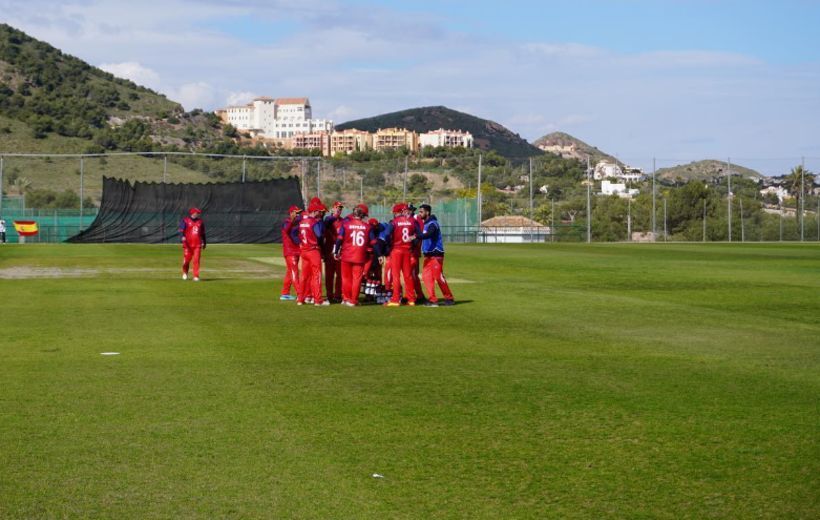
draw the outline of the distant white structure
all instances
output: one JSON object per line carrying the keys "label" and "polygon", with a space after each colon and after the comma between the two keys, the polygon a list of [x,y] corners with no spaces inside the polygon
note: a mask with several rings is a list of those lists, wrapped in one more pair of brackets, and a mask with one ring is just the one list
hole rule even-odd
{"label": "distant white structure", "polygon": [[770,186],[760,190],[759,193],[764,196],[772,194],[776,195],[779,203],[783,203],[784,199],[791,197],[788,191],[782,186]]}
{"label": "distant white structure", "polygon": [[639,181],[643,176],[643,171],[639,168],[627,166],[621,167],[620,165],[606,161],[601,161],[596,164],[593,175],[595,180],[602,180],[610,178],[613,178],[627,182]]}
{"label": "distant white structure", "polygon": [[266,138],[289,138],[301,133],[331,132],[333,128],[333,121],[324,119],[313,119],[311,106],[308,98],[282,98],[258,97],[246,105],[240,106],[231,106],[216,111],[217,115],[226,123],[230,124],[239,130],[249,132]]}
{"label": "distant white structure", "polygon": [[639,194],[639,189],[628,189],[625,183],[614,183],[608,180],[601,180],[601,195],[616,195],[622,198],[631,198]]}
{"label": "distant white structure", "polygon": [[547,240],[551,233],[550,227],[539,223],[523,216],[498,216],[486,220],[481,223],[478,239],[479,242],[488,243],[519,243],[542,242]]}
{"label": "distant white structure", "polygon": [[419,134],[419,144],[422,149],[427,146],[436,147],[441,147],[454,148],[458,147],[469,148],[473,148],[473,135],[469,132],[458,130],[447,130],[440,128],[441,129]]}

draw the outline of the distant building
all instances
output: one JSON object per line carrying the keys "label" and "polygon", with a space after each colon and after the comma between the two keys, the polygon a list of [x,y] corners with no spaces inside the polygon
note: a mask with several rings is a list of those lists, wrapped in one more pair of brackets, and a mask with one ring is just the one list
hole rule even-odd
{"label": "distant building", "polygon": [[639,189],[628,189],[624,183],[614,183],[608,180],[602,180],[601,185],[601,194],[607,196],[612,195],[616,195],[622,198],[631,198],[639,194]]}
{"label": "distant building", "polygon": [[373,148],[373,135],[366,131],[354,129],[333,132],[330,137],[330,155],[334,155],[338,153],[350,154],[356,151],[362,151]]}
{"label": "distant building", "polygon": [[246,105],[238,106],[232,106],[214,111],[224,122],[230,124],[240,130],[262,137],[271,138],[289,138],[299,133],[330,132],[333,128],[333,123],[329,120],[312,118],[312,109],[308,98],[282,98],[258,97]]}
{"label": "distant building", "polygon": [[418,134],[410,130],[397,128],[389,128],[385,129],[380,129],[375,132],[373,136],[373,149],[378,151],[389,150],[396,150],[404,148],[413,153],[418,152]]}
{"label": "distant building", "polygon": [[612,178],[628,182],[640,181],[643,175],[642,169],[628,166],[621,167],[619,164],[606,161],[601,161],[596,164],[593,176],[595,180],[602,180]]}
{"label": "distant building", "polygon": [[564,143],[546,144],[547,143],[538,145],[538,148],[545,152],[561,156],[563,158],[579,158],[580,154],[575,143],[563,144]]}
{"label": "distant building", "polygon": [[491,243],[516,243],[545,242],[550,235],[551,231],[549,227],[528,218],[521,216],[497,216],[481,222],[478,238],[478,242]]}
{"label": "distant building", "polygon": [[292,138],[292,149],[321,150],[322,156],[328,156],[330,153],[330,133],[323,131],[307,133],[309,132],[295,134]]}
{"label": "distant building", "polygon": [[459,130],[446,130],[440,129],[420,134],[419,137],[419,146],[422,148],[428,146],[435,147],[458,148],[456,147],[473,148],[473,137],[471,133]]}
{"label": "distant building", "polygon": [[759,193],[764,196],[772,194],[776,195],[779,203],[783,203],[784,199],[791,197],[788,191],[782,186],[769,186],[760,190]]}

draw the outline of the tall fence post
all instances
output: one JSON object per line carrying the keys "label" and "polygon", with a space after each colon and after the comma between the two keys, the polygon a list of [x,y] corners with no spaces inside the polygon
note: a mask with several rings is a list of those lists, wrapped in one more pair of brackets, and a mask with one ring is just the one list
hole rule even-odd
{"label": "tall fence post", "polygon": [[805,212],[804,214],[805,202],[804,175],[805,169],[805,158],[801,156],[801,167],[800,206],[799,210],[800,212],[800,239],[802,243],[804,240],[804,220]]}
{"label": "tall fence post", "polygon": [[479,229],[482,221],[482,196],[481,192],[482,170],[482,153],[479,156],[478,168],[477,189],[477,206],[478,224]]}
{"label": "tall fence post", "polygon": [[702,242],[706,243],[707,229],[706,225],[707,215],[707,203],[706,199],[704,199],[703,204],[703,235]]}
{"label": "tall fence post", "polygon": [[656,160],[653,156],[652,163],[652,216],[651,220],[653,240],[656,240]]}
{"label": "tall fence post", "polygon": [[667,199],[664,195],[663,203],[664,201],[664,242],[667,242],[668,238],[667,214]]}
{"label": "tall fence post", "polygon": [[732,207],[731,202],[732,198],[731,185],[731,160],[729,157],[726,164],[727,168],[727,212],[728,216],[727,220],[728,232],[728,241],[732,243]]}
{"label": "tall fence post", "polygon": [[743,215],[743,209],[742,198],[739,198],[740,221],[741,225],[741,243],[745,242],[745,227]]}
{"label": "tall fence post", "polygon": [[587,243],[591,243],[591,198],[590,162],[590,158],[591,157],[587,156],[587,197],[587,209],[586,213],[587,221]]}
{"label": "tall fence post", "polygon": [[247,165],[245,156],[243,156],[242,167],[242,175],[241,182],[244,183],[246,179],[246,165]]}
{"label": "tall fence post", "polygon": [[164,156],[163,157],[163,183],[167,183],[167,155],[166,155]]}
{"label": "tall fence post", "polygon": [[79,231],[83,230],[82,229],[82,222],[84,207],[84,158],[82,155],[80,158],[80,218]]}
{"label": "tall fence post", "polygon": [[4,157],[0,154],[0,216],[2,216],[3,200],[3,183],[4,179],[3,175],[4,171]]}
{"label": "tall fence post", "polygon": [[321,198],[321,158],[317,163],[317,197]]}
{"label": "tall fence post", "polygon": [[403,200],[405,200],[406,202],[407,196],[407,186],[408,164],[408,156],[405,156],[404,168],[403,179]]}

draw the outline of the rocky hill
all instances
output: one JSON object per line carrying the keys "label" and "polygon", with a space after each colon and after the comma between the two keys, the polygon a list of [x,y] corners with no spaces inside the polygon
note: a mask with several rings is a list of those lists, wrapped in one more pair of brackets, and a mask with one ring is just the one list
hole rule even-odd
{"label": "rocky hill", "polygon": [[571,158],[585,161],[588,155],[593,166],[600,161],[604,160],[621,164],[616,158],[581,140],[573,136],[563,132],[554,132],[541,137],[533,142],[533,146],[537,147],[541,150],[556,154],[566,158]]}
{"label": "rocky hill", "polygon": [[353,128],[373,132],[381,128],[399,127],[419,132],[426,132],[442,128],[469,131],[473,136],[476,147],[486,150],[493,150],[507,157],[523,157],[539,155],[541,152],[518,135],[498,123],[441,106],[433,106],[409,109],[348,122],[336,126],[336,129],[341,130]]}
{"label": "rocky hill", "polygon": [[[659,178],[676,181],[701,180],[709,180],[726,174],[727,165],[725,161],[711,160],[701,160],[682,165],[658,169],[655,173]],[[757,171],[741,166],[733,164],[731,168],[733,175],[740,175],[747,178],[754,179],[758,179],[763,176]]]}

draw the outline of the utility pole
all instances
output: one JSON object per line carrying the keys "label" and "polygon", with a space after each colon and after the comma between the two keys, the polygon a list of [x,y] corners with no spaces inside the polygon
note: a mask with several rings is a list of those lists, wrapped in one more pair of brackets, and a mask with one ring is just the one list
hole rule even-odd
{"label": "utility pole", "polygon": [[591,191],[590,168],[590,158],[591,157],[587,156],[587,219],[587,243],[591,243]]}
{"label": "utility pole", "polygon": [[727,185],[728,189],[727,198],[727,208],[728,218],[727,222],[728,228],[728,241],[731,242],[732,240],[732,207],[731,202],[732,198],[731,187],[731,159],[729,158],[726,163],[727,169]]}
{"label": "utility pole", "polygon": [[653,156],[652,162],[653,166],[652,167],[652,216],[651,220],[652,228],[653,240],[656,240],[656,160]]}
{"label": "utility pole", "polygon": [[403,200],[405,200],[406,202],[407,196],[407,185],[408,163],[408,158],[409,157],[405,156],[404,168],[403,183]]}

